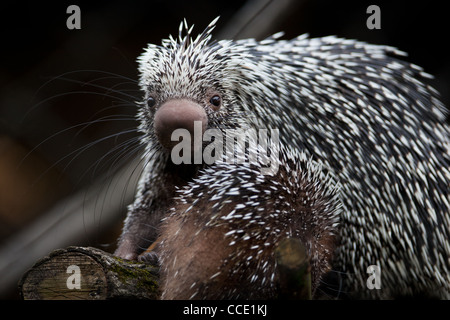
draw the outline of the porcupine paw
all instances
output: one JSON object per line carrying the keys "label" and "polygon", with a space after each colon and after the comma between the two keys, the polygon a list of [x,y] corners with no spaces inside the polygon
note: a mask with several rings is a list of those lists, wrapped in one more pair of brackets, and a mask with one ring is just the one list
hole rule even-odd
{"label": "porcupine paw", "polygon": [[152,265],[159,265],[159,257],[157,253],[153,251],[148,251],[150,252],[145,252],[142,254],[138,256],[138,261],[144,263]]}

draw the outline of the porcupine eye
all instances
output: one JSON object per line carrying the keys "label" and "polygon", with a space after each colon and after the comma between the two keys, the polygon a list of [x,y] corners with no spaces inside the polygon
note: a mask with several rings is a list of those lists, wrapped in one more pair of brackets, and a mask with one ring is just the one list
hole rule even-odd
{"label": "porcupine eye", "polygon": [[153,97],[150,96],[147,100],[147,102],[146,102],[148,107],[151,108],[155,105],[156,101]]}
{"label": "porcupine eye", "polygon": [[215,108],[216,109],[218,109],[220,107],[221,103],[221,97],[218,95],[213,95],[215,96],[211,97],[210,102]]}

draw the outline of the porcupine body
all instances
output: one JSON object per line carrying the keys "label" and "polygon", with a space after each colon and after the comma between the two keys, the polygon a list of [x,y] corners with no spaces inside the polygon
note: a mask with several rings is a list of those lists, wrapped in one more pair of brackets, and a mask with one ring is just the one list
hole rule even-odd
{"label": "porcupine body", "polygon": [[[282,146],[272,145],[270,161],[279,163],[271,174],[264,174],[260,161],[246,161],[244,152],[238,151],[234,161],[218,160],[211,166],[200,171],[199,175],[178,193],[170,216],[163,220],[159,249],[162,299],[232,299],[245,298],[249,299],[276,298],[280,297],[275,257],[275,249],[282,239],[293,237],[301,241],[310,257],[312,296],[319,286],[322,278],[330,269],[337,243],[337,233],[342,207],[339,197],[339,186],[331,174],[319,163],[295,151],[286,150]],[[249,151],[256,153],[258,149],[254,148]]]}
{"label": "porcupine body", "polygon": [[[125,258],[135,259],[157,236],[159,223],[172,206],[176,187],[184,186],[195,177],[204,164],[175,166],[171,162],[166,127],[176,127],[183,120],[167,121],[176,117],[202,120],[203,130],[246,127],[279,129],[281,143],[323,162],[342,186],[340,194],[344,208],[338,230],[339,239],[332,268],[343,272],[343,291],[354,297],[392,298],[397,296],[430,293],[448,299],[450,289],[449,256],[450,220],[449,189],[450,171],[449,128],[444,119],[444,107],[438,99],[436,91],[422,82],[427,75],[419,67],[401,60],[403,53],[394,48],[333,37],[311,39],[304,35],[291,40],[278,40],[279,34],[259,42],[252,39],[214,42],[210,40],[215,21],[193,41],[191,37],[191,30],[181,24],[179,39],[164,40],[162,46],[150,45],[140,58],[141,85],[148,103],[143,105],[139,114],[144,145],[146,165],[134,203],[130,208],[116,254]],[[381,272],[381,290],[370,290],[366,287],[367,269],[371,265],[379,265]]]}

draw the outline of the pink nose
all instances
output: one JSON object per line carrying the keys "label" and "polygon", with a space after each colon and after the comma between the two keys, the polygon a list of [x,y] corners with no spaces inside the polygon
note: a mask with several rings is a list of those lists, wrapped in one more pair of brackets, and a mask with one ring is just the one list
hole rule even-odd
{"label": "pink nose", "polygon": [[185,99],[174,99],[166,102],[156,111],[154,118],[154,124],[155,132],[161,144],[166,148],[170,149],[179,142],[177,141],[171,141],[172,132],[177,129],[186,129],[190,132],[192,137],[194,133],[194,121],[202,121],[202,135],[206,129],[208,120],[205,110],[199,105],[192,101]]}

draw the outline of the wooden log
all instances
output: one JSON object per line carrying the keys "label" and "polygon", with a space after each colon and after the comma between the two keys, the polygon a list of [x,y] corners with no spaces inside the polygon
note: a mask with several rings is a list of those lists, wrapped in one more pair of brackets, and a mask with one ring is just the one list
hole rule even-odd
{"label": "wooden log", "polygon": [[[146,263],[124,260],[98,249],[90,247],[69,247],[65,249],[58,249],[36,262],[34,266],[24,274],[19,283],[19,291],[24,300],[97,300],[120,299],[159,299],[159,268]],[[309,260],[304,246],[298,239],[288,238],[281,241],[275,250],[279,283],[279,299],[311,299],[311,281]]]}
{"label": "wooden log", "polygon": [[280,241],[280,242],[275,250],[275,256],[277,264],[277,270],[279,278],[279,298],[292,300],[297,299],[307,300],[311,299],[311,272],[308,255],[306,249],[301,241],[295,238],[287,238]]}
{"label": "wooden log", "polygon": [[157,299],[159,295],[158,278],[158,268],[147,264],[124,260],[98,249],[89,247],[69,247],[69,248],[55,250],[48,256],[41,259],[29,270],[24,274],[19,283],[19,290],[24,300],[80,300],[133,299]]}

